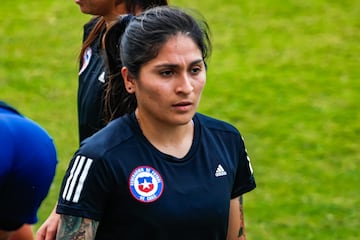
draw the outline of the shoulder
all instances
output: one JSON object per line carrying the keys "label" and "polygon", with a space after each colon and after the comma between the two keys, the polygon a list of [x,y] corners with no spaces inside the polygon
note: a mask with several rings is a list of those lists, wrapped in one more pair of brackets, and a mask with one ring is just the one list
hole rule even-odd
{"label": "shoulder", "polygon": [[79,150],[84,154],[88,154],[92,155],[99,156],[106,154],[106,152],[110,151],[114,148],[121,145],[133,136],[132,123],[130,116],[126,115],[116,119],[107,124],[106,126],[94,134],[90,137],[81,142],[80,148]]}
{"label": "shoulder", "polygon": [[231,124],[222,120],[217,119],[204,115],[200,113],[196,113],[195,117],[194,119],[200,123],[203,128],[208,129],[214,131],[218,131],[226,133],[238,135],[240,134],[237,128]]}
{"label": "shoulder", "polygon": [[10,105],[0,100],[0,112],[1,114],[1,109],[3,109],[5,111],[11,112],[18,115],[21,115],[19,111]]}
{"label": "shoulder", "polygon": [[21,114],[14,108],[8,105],[6,106],[0,104],[0,123],[1,133],[7,132],[7,137],[13,136],[14,138],[18,138],[22,136],[32,135],[34,139],[38,136],[50,137],[48,133],[40,124],[29,118]]}
{"label": "shoulder", "polygon": [[[0,168],[3,168],[6,160],[9,160],[14,169],[16,165],[19,171],[29,171],[26,168],[20,166],[30,166],[28,162],[31,162],[31,167],[38,168],[36,167],[41,166],[38,172],[48,167],[46,175],[50,174],[50,167],[52,170],[56,166],[57,160],[55,143],[45,128],[38,123],[31,119],[12,111],[3,112],[2,106],[0,109],[0,159],[4,161],[0,164]],[[26,174],[26,176],[31,176],[33,175]],[[40,173],[39,177],[41,177]]]}
{"label": "shoulder", "polygon": [[197,113],[194,118],[195,127],[197,125],[199,125],[195,128],[199,129],[200,137],[203,141],[213,141],[218,143],[222,141],[225,146],[240,146],[244,145],[243,138],[240,132],[236,127],[229,123],[222,120],[217,119],[198,113]]}

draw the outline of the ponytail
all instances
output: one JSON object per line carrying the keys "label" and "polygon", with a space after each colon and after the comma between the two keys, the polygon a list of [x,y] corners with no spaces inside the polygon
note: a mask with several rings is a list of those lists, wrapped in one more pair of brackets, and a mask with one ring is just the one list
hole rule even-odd
{"label": "ponytail", "polygon": [[104,106],[105,123],[107,123],[114,119],[123,115],[129,113],[133,112],[136,108],[137,104],[136,99],[134,94],[130,94],[126,91],[123,79],[121,73],[121,69],[123,65],[120,56],[120,46],[121,38],[129,22],[135,17],[130,14],[129,15],[123,16],[115,23],[112,26],[107,32],[105,36],[105,58],[107,69],[107,84],[105,89]]}

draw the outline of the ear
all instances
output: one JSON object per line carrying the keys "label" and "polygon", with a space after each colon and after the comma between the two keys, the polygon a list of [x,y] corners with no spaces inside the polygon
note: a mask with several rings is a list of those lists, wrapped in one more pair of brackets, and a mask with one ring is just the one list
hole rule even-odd
{"label": "ear", "polygon": [[121,72],[123,79],[125,88],[128,93],[131,94],[135,93],[135,79],[130,75],[128,70],[127,67],[122,67]]}

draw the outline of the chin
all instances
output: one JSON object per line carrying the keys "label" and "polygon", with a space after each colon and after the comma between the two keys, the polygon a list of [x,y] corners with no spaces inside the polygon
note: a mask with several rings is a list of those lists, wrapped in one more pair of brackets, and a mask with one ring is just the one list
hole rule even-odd
{"label": "chin", "polygon": [[189,116],[191,117],[185,117],[185,116],[182,118],[176,119],[177,124],[180,125],[185,125],[192,121],[192,119],[194,115]]}

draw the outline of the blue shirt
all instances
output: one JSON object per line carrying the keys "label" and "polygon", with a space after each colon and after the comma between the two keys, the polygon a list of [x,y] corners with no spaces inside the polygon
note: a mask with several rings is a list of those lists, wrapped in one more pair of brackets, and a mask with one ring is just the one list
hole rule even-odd
{"label": "blue shirt", "polygon": [[[105,84],[106,80],[105,73],[105,68],[102,50],[101,49],[101,42],[102,34],[99,34],[94,41],[85,51],[80,62],[80,68],[79,72],[77,100],[78,116],[79,142],[95,133],[105,125],[103,110],[103,100],[105,89]],[[93,28],[99,20],[99,18],[94,18],[88,23],[84,25],[84,32],[83,41],[85,41]]]}
{"label": "blue shirt", "polygon": [[0,191],[1,195],[0,200],[0,229],[7,230],[14,230],[25,223],[32,224],[37,222],[37,211],[41,203],[47,194],[55,174],[57,161],[56,150],[52,139],[43,128],[33,121],[23,116],[13,108],[5,103],[0,101]]}

